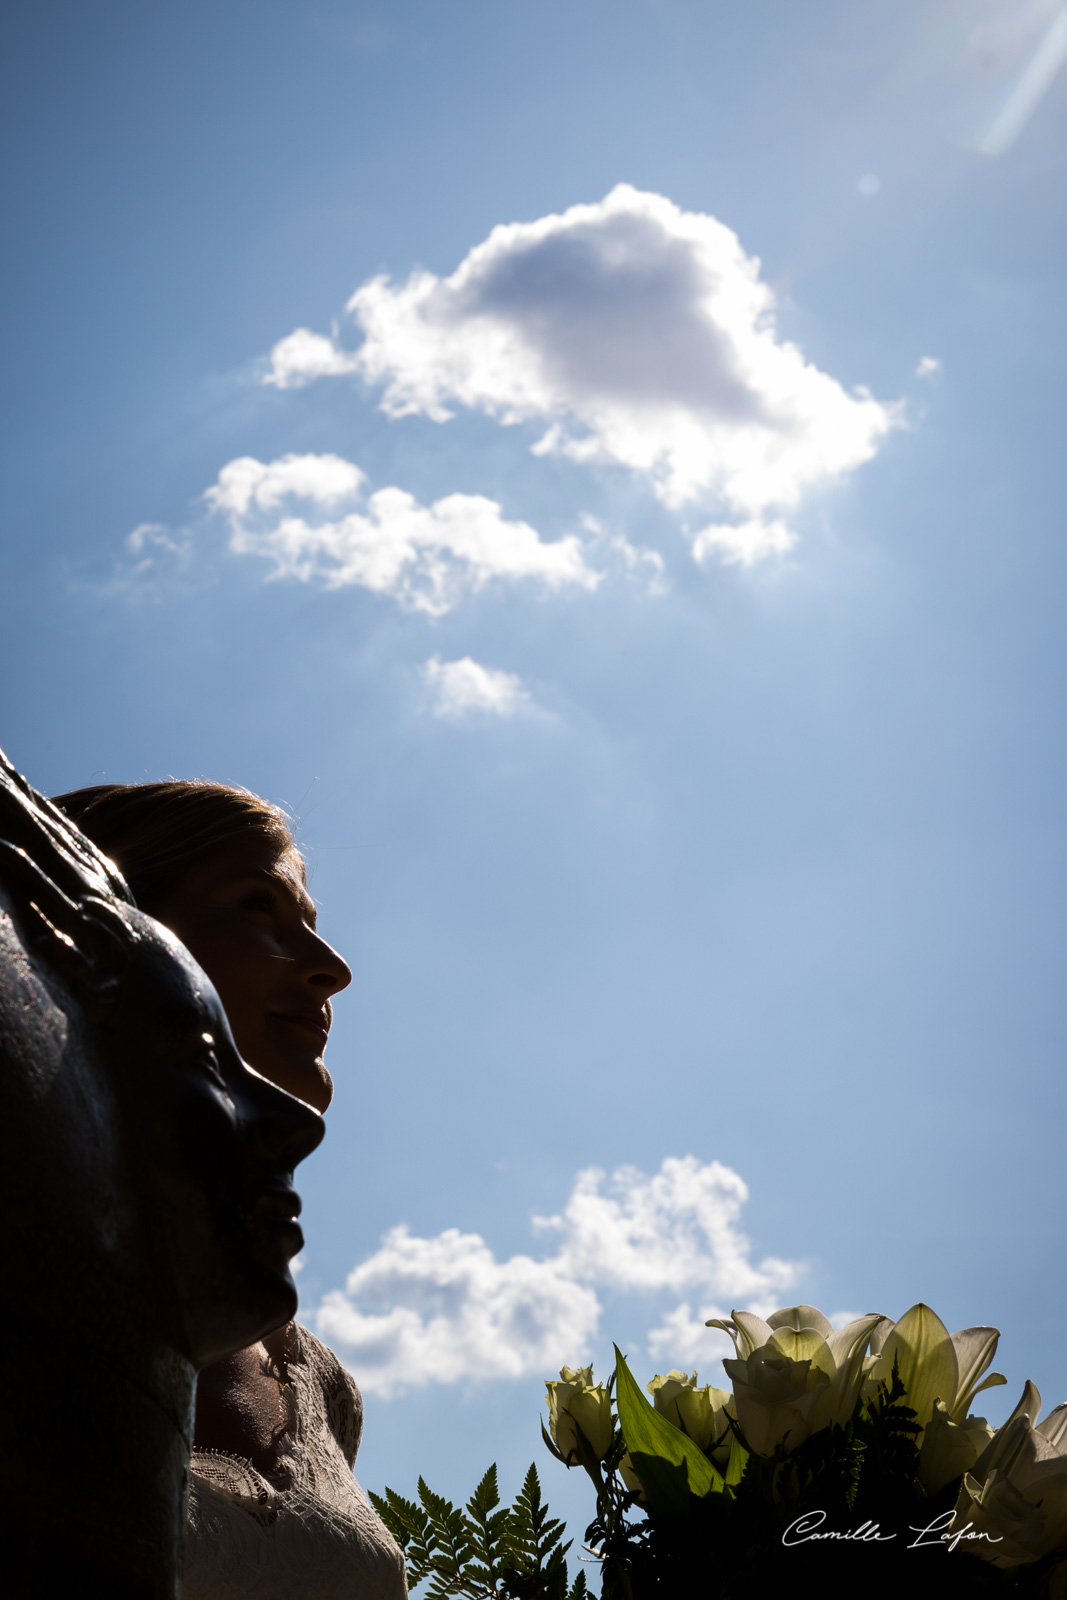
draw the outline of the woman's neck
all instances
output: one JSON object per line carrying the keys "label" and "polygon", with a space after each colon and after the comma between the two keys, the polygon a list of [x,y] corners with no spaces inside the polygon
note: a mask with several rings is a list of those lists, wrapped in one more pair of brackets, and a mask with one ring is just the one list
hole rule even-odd
{"label": "woman's neck", "polygon": [[200,1372],[197,1383],[194,1444],[198,1450],[218,1451],[247,1460],[268,1479],[278,1472],[289,1449],[292,1421],[287,1384],[289,1359],[293,1351],[292,1323],[262,1341]]}

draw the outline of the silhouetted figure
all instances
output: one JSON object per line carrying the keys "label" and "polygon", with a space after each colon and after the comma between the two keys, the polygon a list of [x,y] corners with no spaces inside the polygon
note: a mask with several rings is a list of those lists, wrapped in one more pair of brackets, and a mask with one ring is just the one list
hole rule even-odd
{"label": "silhouetted figure", "polygon": [[7,1596],[160,1600],[178,1595],[195,1372],[288,1322],[297,1306],[289,1262],[302,1243],[290,1173],[323,1136],[319,1115],[244,1066],[211,983],[174,935],[134,908],[116,870],[57,810],[29,787],[0,753],[0,1151],[10,1199],[0,1309],[8,1335],[6,1379],[0,1409],[0,1590]]}

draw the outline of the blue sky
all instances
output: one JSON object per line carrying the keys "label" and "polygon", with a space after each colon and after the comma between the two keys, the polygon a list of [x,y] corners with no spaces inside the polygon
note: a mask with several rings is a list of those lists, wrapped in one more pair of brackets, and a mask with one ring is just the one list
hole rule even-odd
{"label": "blue sky", "polygon": [[302,1303],[366,1387],[362,1480],[409,1491],[418,1472],[458,1495],[494,1457],[508,1479],[537,1457],[552,1500],[581,1520],[587,1502],[538,1443],[540,1380],[562,1361],[626,1346],[643,1374],[692,1363],[715,1382],[722,1346],[698,1328],[703,1308],[808,1298],[831,1313],[933,1304],[951,1327],[996,1323],[1011,1395],[1031,1375],[1052,1404],[1067,1395],[1062,1339],[1064,822],[1062,414],[1066,23],[1049,0],[874,4],[518,3],[62,5],[5,11],[4,476],[7,497],[0,606],[5,748],[41,789],[199,774],[245,784],[299,812],[324,927],[355,966],[329,1051],[338,1089],[328,1140],[302,1173],[307,1226]]}

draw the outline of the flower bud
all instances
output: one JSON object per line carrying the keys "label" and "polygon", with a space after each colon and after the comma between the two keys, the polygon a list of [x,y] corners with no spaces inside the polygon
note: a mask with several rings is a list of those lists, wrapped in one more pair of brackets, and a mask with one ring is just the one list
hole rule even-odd
{"label": "flower bud", "polygon": [[614,1432],[614,1419],[609,1392],[604,1386],[593,1385],[591,1365],[584,1368],[562,1367],[559,1382],[546,1382],[549,1412],[549,1427],[552,1438],[568,1466],[580,1464],[578,1429],[584,1437],[596,1460],[603,1460],[610,1448]]}
{"label": "flower bud", "polygon": [[725,1462],[729,1455],[730,1443],[727,1415],[733,1415],[733,1398],[730,1392],[710,1385],[698,1389],[696,1372],[688,1377],[683,1372],[674,1369],[666,1375],[654,1377],[647,1385],[657,1411],[694,1441],[707,1454],[717,1440],[719,1445],[713,1456]]}

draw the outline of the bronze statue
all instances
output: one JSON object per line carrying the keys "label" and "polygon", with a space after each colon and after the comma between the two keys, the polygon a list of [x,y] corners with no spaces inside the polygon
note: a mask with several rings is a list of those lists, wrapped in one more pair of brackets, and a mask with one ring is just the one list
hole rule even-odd
{"label": "bronze statue", "polygon": [[195,1371],[253,1342],[291,1319],[298,1300],[288,1264],[302,1244],[292,1170],[323,1136],[320,1116],[249,1069],[238,1055],[221,1005],[207,977],[171,933],[136,909],[117,870],[47,801],[33,791],[0,754],[0,1145],[10,1198],[0,1310],[10,1336],[0,1423],[0,1586],[11,1597],[107,1596],[109,1600],[172,1600],[178,1593]]}

